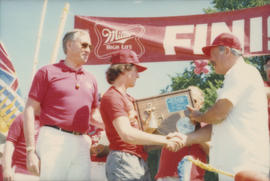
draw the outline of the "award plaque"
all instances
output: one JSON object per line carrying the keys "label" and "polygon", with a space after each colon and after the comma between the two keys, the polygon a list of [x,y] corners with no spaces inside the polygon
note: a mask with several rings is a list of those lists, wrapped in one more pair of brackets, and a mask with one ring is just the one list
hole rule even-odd
{"label": "award plaque", "polygon": [[181,90],[163,94],[157,96],[140,99],[135,101],[135,106],[138,112],[139,122],[141,127],[145,132],[159,134],[163,135],[167,135],[168,133],[178,131],[185,134],[191,132],[195,130],[195,125],[191,123],[189,119],[186,115],[187,111],[187,105],[193,107],[193,100],[191,95],[191,91],[192,90],[188,89]]}

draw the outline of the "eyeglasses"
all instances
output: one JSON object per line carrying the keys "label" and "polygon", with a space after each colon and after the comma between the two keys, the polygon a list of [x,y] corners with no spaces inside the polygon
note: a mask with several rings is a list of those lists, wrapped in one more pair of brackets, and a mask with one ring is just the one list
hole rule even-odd
{"label": "eyeglasses", "polygon": [[81,48],[86,49],[88,46],[91,51],[93,49],[93,45],[91,44],[85,43],[81,43]]}

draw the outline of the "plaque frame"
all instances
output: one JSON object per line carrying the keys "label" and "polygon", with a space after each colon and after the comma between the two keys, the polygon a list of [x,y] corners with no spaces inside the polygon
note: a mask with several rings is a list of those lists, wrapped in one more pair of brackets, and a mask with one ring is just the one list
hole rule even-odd
{"label": "plaque frame", "polygon": [[[191,89],[183,89],[181,90],[175,91],[168,93],[161,94],[156,96],[149,97],[135,100],[135,108],[138,113],[138,122],[140,129],[146,132],[155,134],[166,135],[171,132],[177,131],[176,126],[176,122],[181,118],[186,117],[186,106],[188,105],[194,108],[194,99],[192,98]],[[157,121],[157,124],[151,124],[151,120]]]}

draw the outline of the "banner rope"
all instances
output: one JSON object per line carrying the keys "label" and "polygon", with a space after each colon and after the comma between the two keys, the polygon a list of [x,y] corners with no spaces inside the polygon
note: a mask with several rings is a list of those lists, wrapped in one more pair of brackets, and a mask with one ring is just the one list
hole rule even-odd
{"label": "banner rope", "polygon": [[194,160],[191,156],[187,156],[187,159],[197,166],[205,170],[218,173],[221,174],[234,178],[234,175],[232,174],[219,169],[215,168],[212,166],[208,164],[206,164],[197,159],[198,160]]}

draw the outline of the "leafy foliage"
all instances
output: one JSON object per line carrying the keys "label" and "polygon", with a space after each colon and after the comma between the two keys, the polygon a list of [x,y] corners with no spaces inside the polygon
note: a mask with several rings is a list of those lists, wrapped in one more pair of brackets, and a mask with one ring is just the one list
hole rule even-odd
{"label": "leafy foliage", "polygon": [[[216,95],[216,90],[222,86],[222,83],[224,78],[223,76],[212,73],[206,75],[204,74],[196,75],[194,72],[195,66],[193,62],[191,62],[189,67],[185,69],[183,73],[180,74],[180,73],[173,77],[171,77],[171,84],[161,91],[162,93],[179,90],[181,89],[185,89],[189,86],[193,85],[198,87],[204,91],[205,97],[205,103],[203,109],[202,107],[202,111],[206,110],[210,105],[212,105],[216,98],[217,94]],[[213,67],[212,69],[211,67],[212,71],[213,73]]]}

